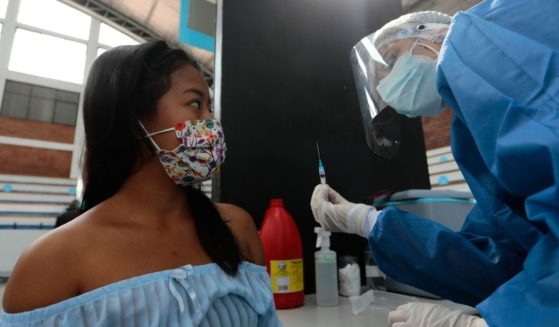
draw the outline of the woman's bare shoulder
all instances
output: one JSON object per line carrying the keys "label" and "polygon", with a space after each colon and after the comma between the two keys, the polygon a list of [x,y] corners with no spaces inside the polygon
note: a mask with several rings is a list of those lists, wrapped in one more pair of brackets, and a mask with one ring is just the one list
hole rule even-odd
{"label": "woman's bare shoulder", "polygon": [[265,257],[256,226],[252,217],[247,211],[233,204],[218,203],[216,206],[222,217],[229,225],[233,233],[240,243],[240,246],[244,256],[250,261],[256,264],[265,265]]}
{"label": "woman's bare shoulder", "polygon": [[82,266],[80,261],[86,251],[86,245],[88,236],[86,222],[84,217],[78,217],[72,221],[47,233],[36,240],[22,253],[10,275],[3,297],[3,307],[6,312],[14,313],[27,311],[56,303],[79,294],[80,290],[80,270]]}

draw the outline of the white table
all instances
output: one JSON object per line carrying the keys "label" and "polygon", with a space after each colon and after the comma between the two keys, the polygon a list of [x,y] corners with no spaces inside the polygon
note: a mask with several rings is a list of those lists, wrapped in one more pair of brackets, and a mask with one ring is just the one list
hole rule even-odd
{"label": "white table", "polygon": [[340,305],[336,307],[317,307],[314,294],[305,296],[305,305],[299,308],[284,310],[278,310],[278,315],[285,327],[300,327],[315,326],[326,327],[330,326],[343,327],[358,327],[362,326],[373,327],[384,327],[388,326],[388,313],[400,305],[410,302],[422,302],[437,303],[456,310],[460,310],[471,313],[475,312],[474,308],[454,303],[447,300],[434,300],[410,296],[387,292],[375,291],[375,301],[368,309],[356,316],[352,314],[352,307],[348,299],[344,297],[340,297]]}

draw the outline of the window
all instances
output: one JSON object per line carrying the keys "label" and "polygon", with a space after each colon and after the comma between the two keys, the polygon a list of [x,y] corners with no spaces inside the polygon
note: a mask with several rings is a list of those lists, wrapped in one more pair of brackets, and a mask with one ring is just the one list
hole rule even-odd
{"label": "window", "polygon": [[18,28],[16,31],[9,64],[8,69],[14,71],[34,75],[65,81],[79,84],[83,84],[86,54],[86,45],[81,43],[71,41],[43,34],[33,32]]}
{"label": "window", "polygon": [[100,27],[99,36],[99,43],[112,47],[115,47],[121,45],[136,45],[140,43],[127,35],[106,24],[101,23]]}
{"label": "window", "polygon": [[5,18],[6,14],[7,7],[9,0],[0,0],[0,18]]}
{"label": "window", "polygon": [[76,124],[77,112],[79,104],[79,93],[71,92],[40,86],[17,82],[8,80],[6,82],[2,105],[0,111],[0,115],[9,117],[41,121],[51,123],[75,126]]}
{"label": "window", "polygon": [[102,48],[98,48],[97,51],[97,57],[98,57],[102,54],[108,50],[109,49]]}
{"label": "window", "polygon": [[56,0],[21,0],[17,21],[23,24],[29,25],[50,31],[86,40],[88,39],[91,22],[90,16],[75,9]]}

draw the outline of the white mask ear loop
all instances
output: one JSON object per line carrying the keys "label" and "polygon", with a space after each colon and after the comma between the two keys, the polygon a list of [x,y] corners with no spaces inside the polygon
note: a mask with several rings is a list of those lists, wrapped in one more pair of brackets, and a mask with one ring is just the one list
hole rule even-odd
{"label": "white mask ear loop", "polygon": [[430,50],[435,53],[437,58],[438,58],[439,54],[439,51],[438,51],[432,47],[422,42],[419,42],[420,38],[421,40],[422,32],[417,38],[413,45],[412,46],[409,51],[413,56],[413,50],[418,44]]}
{"label": "white mask ear loop", "polygon": [[138,118],[138,123],[145,133],[145,136],[142,138],[149,138],[149,139],[156,149],[157,151],[161,151],[160,147],[157,144],[153,139],[152,136],[175,130],[175,128],[174,127],[151,133],[150,134],[139,119]]}

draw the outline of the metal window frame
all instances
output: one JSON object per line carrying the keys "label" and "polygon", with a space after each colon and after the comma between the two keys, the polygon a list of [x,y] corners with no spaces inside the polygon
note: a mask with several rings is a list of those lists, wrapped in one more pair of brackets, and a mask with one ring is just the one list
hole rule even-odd
{"label": "metal window frame", "polygon": [[[114,9],[99,1],[95,0],[57,0],[83,11],[102,22],[107,24],[135,39],[148,41],[165,37],[159,35],[130,18],[123,15]],[[213,85],[214,74],[212,70],[201,63],[200,64],[200,68],[205,79],[209,85]],[[190,52],[189,48],[185,48],[185,51]],[[105,45],[99,47],[107,48],[107,46]]]}
{"label": "metal window frame", "polygon": [[[38,121],[53,124],[76,127],[77,125],[77,116],[80,104],[80,100],[76,105],[76,121],[72,124],[67,124],[59,123],[55,122],[56,110],[56,104],[59,102],[64,103],[75,104],[65,101],[58,101],[55,96],[54,100],[55,106],[53,109],[53,116],[51,121],[46,121],[33,119],[29,118],[30,107],[31,101],[29,101],[28,105],[26,109],[26,115],[25,120]],[[24,84],[31,86],[31,88],[36,87],[42,87],[50,89],[55,91],[60,91],[67,92],[78,95],[81,100],[81,90],[71,91],[66,89],[62,89],[51,86],[40,85],[36,83],[32,83],[17,81],[8,78],[4,81],[7,85],[7,82],[12,82]],[[35,97],[31,94],[28,95],[29,99],[30,100],[34,98],[41,98],[39,97]],[[1,109],[0,112],[0,116],[10,117],[12,116],[6,116],[2,114]],[[2,95],[2,99],[5,94],[4,92]],[[0,110],[2,106],[0,104]]]}
{"label": "metal window frame", "polygon": [[[36,140],[16,137],[0,136],[0,144],[14,144],[49,149],[56,149],[72,152],[71,170],[69,178],[80,178],[81,170],[81,159],[84,147],[84,129],[82,120],[83,114],[83,94],[85,82],[92,64],[97,57],[97,48],[111,48],[98,43],[100,21],[98,17],[92,16],[89,35],[87,40],[82,39],[16,22],[21,0],[9,0],[5,18],[0,19],[2,25],[2,33],[0,37],[0,48],[5,50],[0,52],[0,105],[3,99],[6,81],[8,80],[77,93],[80,95],[75,128],[74,142],[69,144]],[[43,77],[8,70],[9,62],[16,30],[19,28],[81,43],[86,45],[86,60],[84,70],[84,81],[80,83],[74,83]]]}
{"label": "metal window frame", "polygon": [[[9,63],[16,31],[19,28],[33,32],[47,35],[83,44],[89,46],[91,40],[85,40],[55,32],[24,24],[17,22],[17,16],[21,0],[9,0],[5,19],[0,19],[3,25],[2,30],[2,34],[0,38],[0,48],[7,50],[0,52],[0,104],[3,97],[6,80],[12,80],[16,82],[26,83],[41,86],[55,88],[60,90],[80,93],[80,99],[83,88],[83,83],[80,84],[27,74],[8,70]],[[95,24],[96,17],[92,17],[89,37],[91,37],[91,30]],[[84,79],[87,71],[85,66]],[[87,62],[87,53],[86,55],[86,64]]]}

